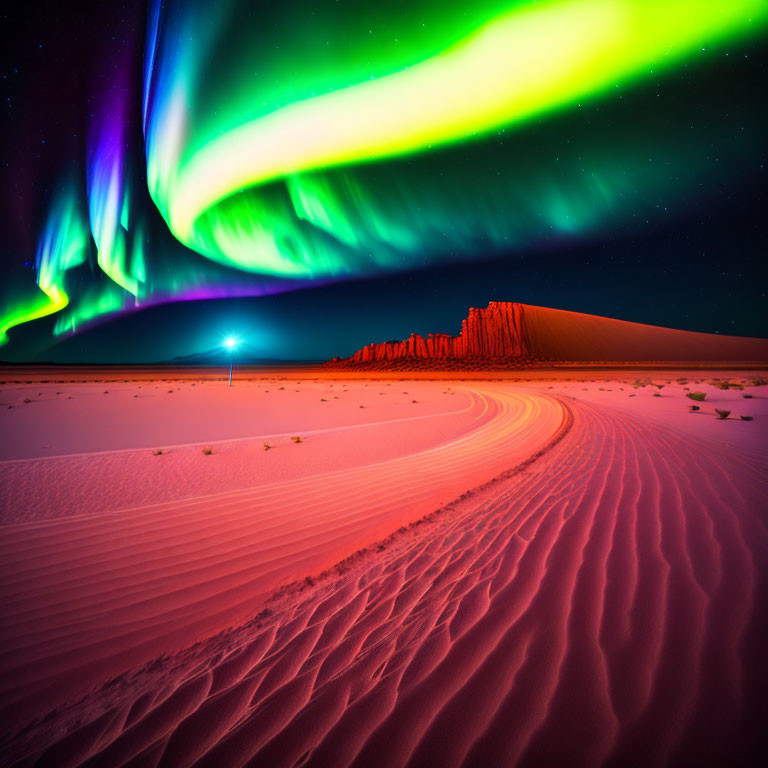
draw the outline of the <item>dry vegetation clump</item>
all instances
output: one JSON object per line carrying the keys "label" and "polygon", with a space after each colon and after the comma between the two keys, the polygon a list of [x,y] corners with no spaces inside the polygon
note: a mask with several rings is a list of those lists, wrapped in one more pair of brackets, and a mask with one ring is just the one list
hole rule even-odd
{"label": "dry vegetation clump", "polygon": [[263,449],[266,451],[271,449],[272,447],[271,445],[266,442],[264,442],[263,445]]}
{"label": "dry vegetation clump", "polygon": [[760,377],[755,377],[748,382],[749,386],[759,386],[768,385],[768,378]]}
{"label": "dry vegetation clump", "polygon": [[715,409],[715,413],[717,414],[718,418],[719,419],[723,420],[727,419],[731,412],[730,410],[719,409]]}
{"label": "dry vegetation clump", "polygon": [[744,385],[740,383],[728,380],[718,379],[713,379],[711,382],[712,385],[718,389],[722,390],[737,389],[743,389]]}
{"label": "dry vegetation clump", "polygon": [[698,392],[687,392],[686,397],[692,400],[699,401],[704,401],[706,398],[706,393],[696,391]]}
{"label": "dry vegetation clump", "polygon": [[748,393],[745,393],[741,396],[745,399],[752,399],[753,397],[753,395]]}
{"label": "dry vegetation clump", "polygon": [[32,402],[31,399],[27,398],[24,398],[23,402],[27,404],[28,404]]}
{"label": "dry vegetation clump", "polygon": [[163,450],[161,449],[153,449],[152,454],[154,456],[158,456],[163,455]]}
{"label": "dry vegetation clump", "polygon": [[689,409],[691,412],[695,412],[700,411],[700,406],[695,405],[691,405],[690,404]]}
{"label": "dry vegetation clump", "polygon": [[294,436],[289,439],[293,440],[291,441],[298,444],[299,443],[303,442],[304,440],[302,437],[298,436]]}
{"label": "dry vegetation clump", "polygon": [[748,415],[741,415],[741,417],[740,417],[742,421],[749,421],[753,420],[753,417]]}
{"label": "dry vegetation clump", "polygon": [[202,453],[205,455],[211,455],[213,451],[212,447],[210,446],[206,446],[202,448]]}

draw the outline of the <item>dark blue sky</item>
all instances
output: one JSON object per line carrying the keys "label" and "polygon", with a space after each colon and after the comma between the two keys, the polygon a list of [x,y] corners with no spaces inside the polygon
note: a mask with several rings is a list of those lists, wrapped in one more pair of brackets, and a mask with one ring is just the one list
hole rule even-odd
{"label": "dark blue sky", "polygon": [[[635,198],[629,193],[623,218],[565,238],[518,243],[513,251],[491,251],[480,242],[470,264],[432,260],[428,268],[322,285],[270,296],[172,303],[103,320],[73,336],[52,338],[53,318],[46,318],[12,329],[10,344],[0,348],[0,359],[99,362],[152,362],[211,349],[228,333],[237,333],[263,358],[320,359],[349,354],[366,343],[436,331],[457,333],[469,306],[484,306],[491,300],[517,301],[691,330],[768,337],[768,269],[766,265],[766,99],[766,45],[760,39],[721,53],[718,59],[680,68],[628,91],[621,101],[530,125],[513,141],[498,147],[499,161],[520,174],[523,193],[527,179],[535,182],[537,163],[557,153],[560,145],[576,164],[582,154],[593,158],[616,131],[679,150],[678,169],[697,166],[695,187],[689,188],[670,171],[668,195],[659,194],[658,210],[632,210]],[[93,76],[92,41],[116,33],[129,48],[143,29],[143,2],[83,5],[79,15],[67,4],[35,2],[3,10],[3,26],[14,33],[0,52],[2,99],[2,192],[5,213],[0,249],[0,280],[6,287],[26,278],[45,211],[60,172],[61,160],[81,152],[90,96],[84,81]],[[154,211],[155,257],[167,273],[184,257]],[[424,173],[438,173],[445,158],[456,167],[466,167],[469,180],[478,150],[457,148],[423,162]],[[486,165],[493,160],[493,143],[481,149]],[[215,276],[224,269],[210,264],[207,274]],[[638,166],[652,158],[637,157]]]}

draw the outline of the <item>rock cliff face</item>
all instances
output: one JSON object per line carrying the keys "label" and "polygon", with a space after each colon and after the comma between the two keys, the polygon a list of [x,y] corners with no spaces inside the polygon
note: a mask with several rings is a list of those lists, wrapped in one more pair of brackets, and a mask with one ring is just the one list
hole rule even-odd
{"label": "rock cliff face", "polygon": [[491,302],[487,309],[470,308],[468,317],[462,321],[461,333],[457,336],[441,333],[430,334],[425,338],[418,334],[412,334],[407,340],[368,344],[348,359],[335,358],[327,364],[342,367],[395,367],[399,363],[409,363],[421,368],[426,363],[455,363],[480,364],[487,361],[503,361],[516,362],[531,361],[533,357],[525,327],[524,305],[510,302]]}
{"label": "rock cliff face", "polygon": [[458,336],[440,333],[424,337],[414,333],[406,340],[370,344],[346,359],[335,358],[325,364],[331,367],[379,370],[464,370],[521,367],[544,363],[587,362],[605,363],[628,362],[768,362],[768,340],[683,331],[573,312],[508,302],[491,302],[486,309],[471,308]]}

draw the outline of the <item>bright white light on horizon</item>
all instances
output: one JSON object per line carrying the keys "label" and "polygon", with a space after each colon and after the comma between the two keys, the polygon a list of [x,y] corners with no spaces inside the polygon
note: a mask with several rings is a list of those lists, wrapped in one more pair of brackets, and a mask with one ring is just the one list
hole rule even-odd
{"label": "bright white light on horizon", "polygon": [[230,349],[234,348],[238,343],[237,339],[233,337],[227,337],[224,341],[224,346]]}

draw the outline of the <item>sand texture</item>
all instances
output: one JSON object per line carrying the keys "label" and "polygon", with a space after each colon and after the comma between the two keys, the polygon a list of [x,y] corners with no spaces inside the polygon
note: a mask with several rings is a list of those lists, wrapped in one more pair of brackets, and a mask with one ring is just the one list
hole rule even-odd
{"label": "sand texture", "polygon": [[[768,386],[720,391],[709,381],[679,383],[659,376],[633,388],[632,379],[457,382],[261,381],[243,384],[234,405],[221,385],[178,383],[146,398],[143,414],[156,414],[165,397],[167,453],[155,457],[123,413],[88,438],[49,434],[35,418],[14,444],[19,458],[2,461],[0,720],[4,723],[4,764],[24,766],[356,766],[360,767],[749,765],[759,758],[765,679],[768,530],[766,526]],[[134,399],[137,382],[97,397],[90,384],[13,385],[2,388],[6,425],[19,409],[37,407],[50,418],[79,402],[81,416],[110,398]],[[685,387],[708,393],[699,413],[689,413]],[[208,413],[199,435],[183,414]],[[257,415],[245,425],[240,412],[250,403]],[[209,457],[199,451],[204,433],[215,450]],[[30,387],[44,395],[21,406]],[[718,420],[713,409],[728,407],[731,417]],[[99,480],[82,492],[91,470]]]}

